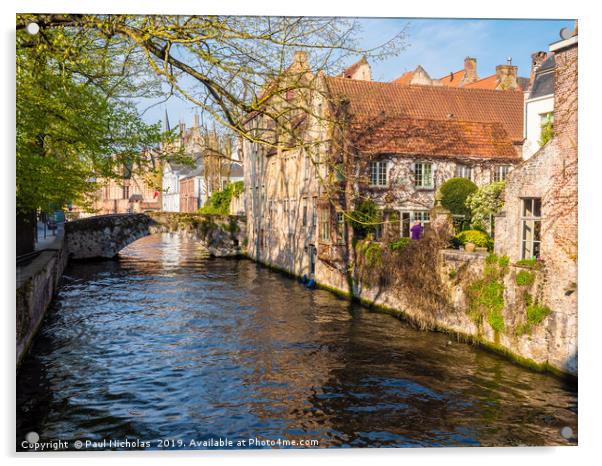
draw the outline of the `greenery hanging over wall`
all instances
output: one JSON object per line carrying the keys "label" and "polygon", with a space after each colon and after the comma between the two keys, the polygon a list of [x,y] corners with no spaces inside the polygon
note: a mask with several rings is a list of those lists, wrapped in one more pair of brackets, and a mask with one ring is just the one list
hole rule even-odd
{"label": "greenery hanging over wall", "polygon": [[505,324],[503,314],[503,310],[505,305],[504,296],[504,285],[503,278],[508,271],[509,259],[505,256],[499,257],[495,254],[491,254],[486,258],[483,276],[475,281],[468,284],[465,289],[468,300],[468,312],[469,316],[478,327],[482,326],[485,319],[496,332],[503,332],[505,328]]}
{"label": "greenery hanging over wall", "polygon": [[357,207],[349,216],[349,222],[356,233],[362,238],[371,233],[375,233],[378,227],[382,222],[382,214],[377,205],[371,200],[365,199]]}
{"label": "greenery hanging over wall", "polygon": [[241,181],[228,184],[226,188],[222,191],[213,193],[205,205],[199,209],[199,213],[207,214],[228,215],[230,211],[230,205],[232,198],[240,195],[244,190],[244,183]]}

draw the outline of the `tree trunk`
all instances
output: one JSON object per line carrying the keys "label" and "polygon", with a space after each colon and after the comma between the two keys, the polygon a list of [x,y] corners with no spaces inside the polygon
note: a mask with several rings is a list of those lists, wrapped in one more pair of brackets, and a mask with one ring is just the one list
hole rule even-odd
{"label": "tree trunk", "polygon": [[35,251],[35,242],[36,228],[37,228],[35,211],[25,213],[17,212],[16,219],[16,255],[19,256]]}

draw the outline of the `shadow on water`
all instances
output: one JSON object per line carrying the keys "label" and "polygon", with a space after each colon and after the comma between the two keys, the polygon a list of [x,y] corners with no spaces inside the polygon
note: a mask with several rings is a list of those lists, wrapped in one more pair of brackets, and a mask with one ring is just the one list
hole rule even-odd
{"label": "shadow on water", "polygon": [[447,335],[417,331],[389,315],[372,312],[321,290],[309,291],[295,281],[246,260],[210,259],[198,245],[173,235],[145,237],[124,250],[118,261],[72,263],[66,271],[57,297],[17,378],[17,448],[27,432],[36,431],[43,440],[139,439],[153,442],[162,438],[203,441],[211,438],[287,440],[318,439],[319,447],[568,445],[577,443],[575,438],[565,439],[559,431],[568,426],[577,434],[577,390],[546,374],[533,373],[470,345],[449,342]]}

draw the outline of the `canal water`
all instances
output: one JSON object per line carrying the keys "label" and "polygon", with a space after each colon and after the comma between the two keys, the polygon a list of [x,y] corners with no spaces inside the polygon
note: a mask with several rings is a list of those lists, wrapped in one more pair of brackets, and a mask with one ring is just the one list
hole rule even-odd
{"label": "canal water", "polygon": [[247,260],[209,258],[198,245],[177,236],[159,235],[140,239],[121,252],[119,260],[71,264],[66,271],[58,295],[17,378],[17,448],[28,432],[37,432],[41,442],[50,440],[83,441],[123,440],[149,442],[151,448],[203,448],[245,440],[245,446],[288,446],[292,442],[319,441],[318,447],[504,446],[577,444],[577,396],[575,388],[549,375],[534,373],[473,346],[451,341],[447,335],[419,331],[388,315],[374,312],[321,290],[308,290],[301,283]]}

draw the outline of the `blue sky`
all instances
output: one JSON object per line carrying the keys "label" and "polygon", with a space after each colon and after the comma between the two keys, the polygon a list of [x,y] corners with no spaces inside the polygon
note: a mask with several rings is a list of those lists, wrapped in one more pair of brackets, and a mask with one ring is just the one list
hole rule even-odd
{"label": "blue sky", "polygon": [[[477,57],[477,71],[480,78],[494,74],[496,65],[506,63],[507,57],[512,57],[512,63],[518,66],[519,75],[528,77],[530,73],[530,54],[539,50],[547,51],[549,44],[560,39],[559,32],[562,27],[572,28],[573,20],[536,20],[438,19],[378,18],[362,19],[363,31],[360,45],[365,48],[373,47],[385,41],[393,36],[407,25],[408,29],[407,46],[399,55],[380,62],[372,63],[373,79],[381,81],[389,81],[414,68],[420,63],[432,77],[438,78],[463,68],[463,61],[466,56]],[[182,118],[188,125],[193,121],[194,105],[173,97],[166,103],[148,110],[144,115],[145,121],[154,122],[163,118],[165,108],[167,108],[172,126]]]}

